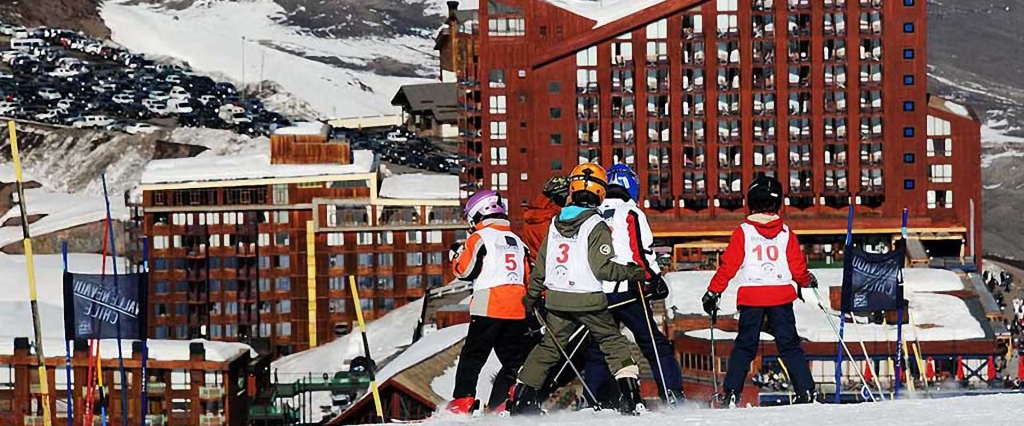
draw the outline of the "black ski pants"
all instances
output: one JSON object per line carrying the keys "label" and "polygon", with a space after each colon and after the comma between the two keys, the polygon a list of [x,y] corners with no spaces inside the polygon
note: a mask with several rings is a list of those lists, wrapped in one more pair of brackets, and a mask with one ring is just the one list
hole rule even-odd
{"label": "black ski pants", "polygon": [[751,364],[757,353],[763,319],[767,316],[778,351],[788,370],[792,384],[798,394],[814,389],[814,382],[796,328],[792,302],[785,305],[766,307],[739,306],[739,331],[729,359],[726,375],[723,385],[726,391],[741,392]]}
{"label": "black ski pants", "polygon": [[453,399],[471,396],[475,396],[480,372],[493,349],[502,367],[494,381],[492,391],[487,404],[492,409],[506,400],[510,389],[515,383],[517,374],[529,350],[527,339],[528,330],[525,320],[512,320],[491,318],[482,316],[472,316],[467,337],[458,362]]}

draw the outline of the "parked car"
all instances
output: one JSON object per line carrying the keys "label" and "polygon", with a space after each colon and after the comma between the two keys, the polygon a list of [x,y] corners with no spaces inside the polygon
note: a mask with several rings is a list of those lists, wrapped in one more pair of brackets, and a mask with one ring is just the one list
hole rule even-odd
{"label": "parked car", "polygon": [[51,88],[42,88],[37,92],[40,98],[47,101],[56,100],[60,100],[62,97],[61,93],[55,89]]}
{"label": "parked car", "polygon": [[134,123],[124,127],[124,132],[131,134],[147,134],[152,133],[160,129],[159,128],[150,124],[146,123]]}
{"label": "parked car", "polygon": [[77,128],[88,128],[103,127],[113,123],[115,121],[107,116],[97,115],[90,115],[88,116],[80,117],[72,123],[72,127]]}

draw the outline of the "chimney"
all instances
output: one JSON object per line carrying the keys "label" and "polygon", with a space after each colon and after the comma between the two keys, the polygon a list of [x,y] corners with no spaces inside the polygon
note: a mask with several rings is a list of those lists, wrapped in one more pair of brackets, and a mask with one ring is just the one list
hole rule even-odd
{"label": "chimney", "polygon": [[447,21],[449,31],[451,55],[451,64],[456,86],[458,85],[458,27],[459,23],[456,13],[458,9],[459,3],[458,1],[450,0],[447,3],[449,14]]}
{"label": "chimney", "polygon": [[205,348],[203,342],[191,342],[189,345],[189,361],[205,361]]}
{"label": "chimney", "polygon": [[26,356],[26,357],[31,355],[31,346],[27,337],[18,337],[14,339],[14,349],[15,355]]}

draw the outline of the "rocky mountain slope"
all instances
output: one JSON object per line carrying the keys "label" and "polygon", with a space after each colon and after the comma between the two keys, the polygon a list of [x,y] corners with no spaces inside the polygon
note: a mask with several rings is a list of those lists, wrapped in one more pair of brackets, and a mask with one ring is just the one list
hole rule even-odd
{"label": "rocky mountain slope", "polygon": [[110,32],[99,16],[98,9],[103,0],[27,0],[13,1],[9,0],[0,2],[0,20],[7,22],[17,22],[25,26],[54,26],[81,31],[93,37],[105,38],[109,36]]}

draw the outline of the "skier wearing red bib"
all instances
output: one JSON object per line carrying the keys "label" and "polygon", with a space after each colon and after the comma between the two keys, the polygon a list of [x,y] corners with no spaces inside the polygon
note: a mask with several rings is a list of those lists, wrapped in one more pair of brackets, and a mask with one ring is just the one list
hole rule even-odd
{"label": "skier wearing red bib", "polygon": [[474,230],[453,260],[453,272],[458,279],[473,282],[473,293],[470,308],[471,319],[467,337],[459,358],[452,401],[448,405],[449,410],[458,413],[467,413],[475,410],[478,377],[492,350],[503,366],[495,378],[487,406],[493,410],[505,402],[529,348],[525,341],[527,332],[525,319],[526,312],[521,300],[526,292],[524,283],[531,270],[527,262],[528,250],[522,240],[511,231],[505,200],[496,191],[484,190],[476,193],[467,202],[465,213]]}
{"label": "skier wearing red bib", "polygon": [[716,272],[702,300],[704,310],[710,315],[717,310],[720,297],[731,281],[738,286],[737,307],[739,314],[739,332],[729,359],[727,372],[723,383],[724,393],[720,401],[725,408],[737,406],[751,362],[755,359],[759,343],[762,322],[766,317],[772,329],[778,350],[788,368],[796,393],[796,403],[813,402],[817,397],[814,384],[796,328],[793,303],[798,297],[798,289],[793,286],[817,288],[817,281],[807,268],[806,261],[796,236],[777,214],[782,205],[782,185],[773,177],[761,176],[753,180],[747,192],[747,201],[751,214],[733,233]]}

